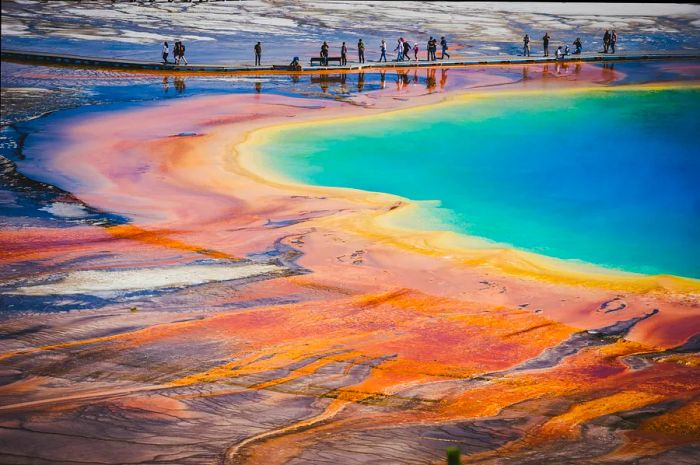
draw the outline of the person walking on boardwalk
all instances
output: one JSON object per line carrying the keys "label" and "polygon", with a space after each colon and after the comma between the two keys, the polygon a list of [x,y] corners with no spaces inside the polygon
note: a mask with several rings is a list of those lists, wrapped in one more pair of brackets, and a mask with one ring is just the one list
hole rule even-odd
{"label": "person walking on boardwalk", "polygon": [[261,64],[262,45],[260,41],[258,41],[254,47],[255,59],[255,66],[260,66]]}
{"label": "person walking on boardwalk", "polygon": [[394,51],[397,52],[397,56],[396,61],[403,61],[403,39],[399,37],[397,45]]}
{"label": "person walking on boardwalk", "polygon": [[324,66],[328,66],[329,47],[326,41],[324,41],[321,48],[321,64]]}
{"label": "person walking on boardwalk", "polygon": [[615,53],[615,48],[617,40],[617,35],[615,30],[613,30],[610,35],[610,42],[609,40],[610,47],[610,53]]}
{"label": "person walking on boardwalk", "polygon": [[604,34],[603,41],[603,53],[608,53],[610,44],[610,34],[609,30],[606,30]]}
{"label": "person walking on boardwalk", "polygon": [[408,40],[404,40],[403,43],[403,54],[404,60],[406,60],[410,61],[410,52],[411,48],[410,44]]}
{"label": "person walking on boardwalk", "polygon": [[363,39],[359,39],[358,44],[358,58],[360,63],[365,63],[364,50],[365,52],[365,46],[362,40]]}
{"label": "person walking on boardwalk", "polygon": [[379,62],[381,62],[383,58],[384,63],[385,62],[387,61],[386,53],[387,49],[386,43],[384,39],[381,40],[380,49],[380,55]]}
{"label": "person walking on boardwalk", "polygon": [[168,61],[169,47],[167,42],[164,42],[163,44],[162,55],[163,62],[167,64],[169,62]]}
{"label": "person walking on boardwalk", "polygon": [[179,65],[180,61],[179,59],[180,47],[180,41],[175,41],[173,47],[173,58],[175,65]]}
{"label": "person walking on boardwalk", "polygon": [[525,56],[529,57],[530,55],[530,49],[529,42],[530,44],[530,39],[528,34],[526,34],[523,39],[523,56]]}
{"label": "person walking on boardwalk", "polygon": [[546,32],[542,39],[543,41],[544,56],[547,57],[549,56],[549,48],[548,50],[549,45],[550,37],[548,33]]}
{"label": "person walking on boardwalk", "polygon": [[341,49],[341,65],[347,65],[347,47],[345,42],[342,42]]}
{"label": "person walking on boardwalk", "polygon": [[574,47],[575,45],[575,51],[572,53],[575,54],[581,54],[582,52],[582,43],[580,39],[581,38],[576,38],[576,39],[573,43]]}
{"label": "person walking on boardwalk", "polygon": [[178,52],[176,53],[177,57],[177,64],[179,65],[181,61],[184,61],[184,65],[188,65],[187,59],[185,57],[185,46],[183,42],[182,41],[178,41],[179,46],[178,48]]}
{"label": "person walking on boardwalk", "polygon": [[431,57],[432,61],[436,61],[437,42],[437,38],[433,38],[431,44]]}
{"label": "person walking on boardwalk", "polygon": [[443,35],[440,42],[442,54],[441,56],[441,60],[442,60],[446,59],[445,58],[446,55],[449,60],[451,54],[447,53],[448,47],[447,41]]}
{"label": "person walking on boardwalk", "polygon": [[416,42],[413,47],[414,57],[415,61],[418,61],[419,46],[420,45]]}

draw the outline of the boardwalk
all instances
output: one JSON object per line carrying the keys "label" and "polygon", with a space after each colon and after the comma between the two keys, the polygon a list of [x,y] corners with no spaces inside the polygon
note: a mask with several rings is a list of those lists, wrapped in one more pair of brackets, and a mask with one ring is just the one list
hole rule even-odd
{"label": "boardwalk", "polygon": [[[154,61],[143,61],[56,54],[42,52],[11,50],[2,49],[2,60],[21,62],[82,67],[106,68],[133,71],[204,72],[247,73],[251,72],[288,71],[285,64],[263,66],[214,64],[192,64],[181,66]],[[302,61],[302,72],[325,70],[344,70],[349,71],[367,69],[428,67],[439,66],[453,66],[458,67],[478,65],[504,65],[527,64],[557,62],[554,57],[528,56],[501,56],[462,58],[453,60],[390,62],[381,63],[377,62],[358,63],[350,62],[344,66],[308,66],[308,60]],[[570,56],[562,61],[591,62],[608,62],[677,59],[700,59],[700,50],[696,51],[662,52],[622,52],[614,54],[606,54],[591,52]]]}

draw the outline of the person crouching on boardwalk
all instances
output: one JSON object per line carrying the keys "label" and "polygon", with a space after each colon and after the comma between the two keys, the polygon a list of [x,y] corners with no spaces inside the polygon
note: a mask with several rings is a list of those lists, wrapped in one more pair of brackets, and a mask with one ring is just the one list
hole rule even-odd
{"label": "person crouching on boardwalk", "polygon": [[359,39],[358,44],[358,58],[360,63],[365,63],[364,50],[365,52],[365,46],[362,40],[363,39]]}
{"label": "person crouching on boardwalk", "polygon": [[347,65],[347,47],[345,42],[342,42],[341,49],[341,64],[342,66]]}
{"label": "person crouching on boardwalk", "polygon": [[260,66],[261,64],[262,45],[260,41],[258,41],[254,47],[255,59],[255,66]]}
{"label": "person crouching on boardwalk", "polygon": [[168,56],[169,52],[168,43],[166,42],[163,43],[162,56],[163,62],[167,64],[168,62]]}
{"label": "person crouching on boardwalk", "polygon": [[576,39],[573,43],[574,47],[575,45],[575,51],[572,53],[575,54],[581,54],[582,52],[582,43],[580,39],[581,38],[576,38]]}

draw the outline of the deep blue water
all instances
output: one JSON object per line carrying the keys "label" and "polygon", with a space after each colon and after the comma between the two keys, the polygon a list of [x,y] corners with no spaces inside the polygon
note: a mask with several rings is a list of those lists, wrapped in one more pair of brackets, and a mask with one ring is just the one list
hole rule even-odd
{"label": "deep blue water", "polygon": [[347,122],[329,122],[313,127],[289,128],[278,131],[263,149],[266,164],[293,178],[313,184],[392,193],[415,200],[439,200],[441,208],[432,210],[442,227],[542,254],[565,259],[574,259],[632,272],[670,274],[700,278],[700,109],[700,91],[691,88],[659,91],[614,90],[488,97],[416,111],[402,112]]}

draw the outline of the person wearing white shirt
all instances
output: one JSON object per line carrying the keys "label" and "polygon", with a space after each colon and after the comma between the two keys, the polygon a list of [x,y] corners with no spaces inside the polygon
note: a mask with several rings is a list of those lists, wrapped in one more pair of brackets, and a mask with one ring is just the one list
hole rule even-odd
{"label": "person wearing white shirt", "polygon": [[381,62],[383,58],[384,63],[385,62],[387,61],[386,54],[387,48],[386,43],[384,39],[382,39],[380,46],[380,50],[381,54],[379,60],[379,62]]}

